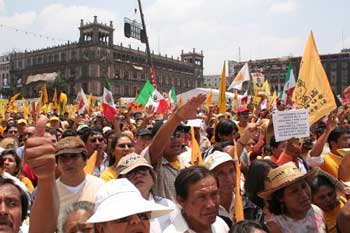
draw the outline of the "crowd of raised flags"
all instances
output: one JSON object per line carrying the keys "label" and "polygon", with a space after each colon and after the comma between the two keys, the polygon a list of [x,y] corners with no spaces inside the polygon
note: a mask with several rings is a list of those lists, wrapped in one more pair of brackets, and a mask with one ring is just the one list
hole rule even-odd
{"label": "crowd of raised flags", "polygon": [[[288,109],[309,109],[309,124],[313,124],[336,109],[339,103],[332,90],[320,59],[312,31],[306,44],[301,62],[299,73],[296,80],[291,64],[288,65],[283,88],[279,94],[276,89],[272,92],[268,81],[261,72],[250,72],[249,63],[245,63],[235,77],[230,85],[226,88],[226,63],[223,64],[217,102],[213,102],[213,93],[211,89],[206,97],[199,95],[189,100],[200,106],[203,102],[209,117],[214,105],[217,109],[217,125],[221,123],[219,118],[228,116],[229,122],[227,127],[234,125],[241,136],[247,134],[248,126],[241,133],[238,125],[233,124],[231,113],[236,113],[238,118],[245,114],[248,119],[249,114],[254,115],[255,111],[267,110],[268,113],[278,111],[277,104],[282,102]],[[55,88],[51,100],[47,91],[46,83],[43,83],[38,99],[29,103],[24,97],[20,100],[21,93],[14,94],[8,101],[6,106],[0,104],[0,114],[2,118],[6,118],[5,114],[22,112],[25,120],[30,121],[42,114],[51,114],[62,115],[66,113],[73,119],[80,115],[91,116],[98,112],[114,124],[116,114],[120,115],[126,110],[121,97],[116,101],[111,89],[109,81],[105,79],[102,97],[87,96],[81,87],[75,100],[69,100],[66,94]],[[150,109],[157,114],[177,114],[176,110],[184,106],[192,111],[196,111],[187,106],[182,96],[177,96],[175,88],[171,88],[168,93],[161,93],[150,81],[146,81],[143,87],[134,100],[127,103],[126,109],[141,110],[145,113]],[[243,143],[241,137],[232,139],[234,147],[231,155],[235,170],[234,193],[234,203],[233,218],[236,223],[245,219],[244,208],[241,185],[243,177],[241,173],[247,165],[242,163],[242,154],[248,153],[245,147],[252,141],[258,145],[261,138],[253,140],[254,135],[249,135]],[[190,139],[186,145],[190,150],[190,159],[189,164],[193,166],[204,166],[205,162],[204,154],[201,150],[200,143],[196,138],[194,126],[188,121],[186,127],[190,127],[189,134]],[[98,155],[97,149],[86,161],[84,169],[85,174],[93,175]],[[350,101],[350,90],[348,87],[344,92],[344,101]],[[228,99],[225,93],[231,90],[234,94],[232,99]],[[132,127],[131,134],[137,133],[136,123]],[[243,91],[244,83],[248,82],[248,89]],[[119,123],[113,132],[120,132]],[[289,171],[298,169],[289,164]],[[249,113],[248,105],[253,106],[253,111]],[[170,118],[170,123],[162,122],[162,124],[170,124],[175,120]],[[125,143],[123,149],[133,145]],[[244,95],[239,98],[239,93],[244,91]],[[174,123],[174,130],[180,125]],[[150,136],[151,132],[147,130],[146,134]],[[200,123],[195,127],[199,128],[202,123]],[[270,122],[271,119],[261,119]],[[176,166],[169,162],[171,167]],[[103,139],[93,138],[97,141]],[[153,127],[157,125],[155,120]],[[210,137],[208,141],[214,141]],[[305,177],[298,173],[299,177]],[[111,127],[107,130],[113,131]],[[187,114],[182,113],[182,117]],[[177,136],[172,134],[172,138]],[[20,102],[19,106],[16,101]],[[151,165],[148,166],[153,169]]]}

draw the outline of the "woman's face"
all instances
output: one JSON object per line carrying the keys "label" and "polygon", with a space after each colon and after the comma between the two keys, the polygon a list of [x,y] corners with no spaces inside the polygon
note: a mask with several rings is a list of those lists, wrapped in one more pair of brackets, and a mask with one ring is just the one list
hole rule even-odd
{"label": "woman's face", "polygon": [[145,194],[145,196],[148,196],[154,184],[154,181],[151,172],[152,172],[150,168],[148,167],[142,166],[137,168],[136,168],[126,174],[126,176],[130,182],[134,184],[140,191],[143,194]]}
{"label": "woman's face", "polygon": [[4,154],[6,155],[2,156],[2,169],[7,172],[11,174],[12,175],[17,175],[15,174],[17,171],[17,166],[15,158],[12,154]]}
{"label": "woman's face", "polygon": [[130,153],[134,152],[134,145],[132,141],[127,137],[123,136],[118,139],[114,150],[115,154],[116,164],[118,163],[121,158]]}
{"label": "woman's face", "polygon": [[306,214],[309,209],[310,209],[311,205],[311,191],[309,186],[306,182],[305,180],[302,180],[298,182],[288,186],[285,188],[283,196],[281,201],[283,202],[285,206],[285,213],[293,216],[294,215]]}
{"label": "woman's face", "polygon": [[322,185],[317,192],[313,194],[312,199],[313,199],[313,203],[320,207],[323,211],[327,212],[333,210],[337,205],[337,197],[336,192],[334,188],[326,185]]}

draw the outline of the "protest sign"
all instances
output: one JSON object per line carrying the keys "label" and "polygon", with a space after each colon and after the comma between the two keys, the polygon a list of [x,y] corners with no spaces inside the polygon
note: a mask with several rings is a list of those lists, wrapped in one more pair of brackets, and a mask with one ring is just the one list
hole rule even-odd
{"label": "protest sign", "polygon": [[273,120],[273,124],[275,137],[277,142],[280,141],[287,140],[294,137],[295,138],[309,137],[310,133],[309,126],[309,113],[307,109],[299,109],[297,110],[280,111],[275,113],[272,115]]}

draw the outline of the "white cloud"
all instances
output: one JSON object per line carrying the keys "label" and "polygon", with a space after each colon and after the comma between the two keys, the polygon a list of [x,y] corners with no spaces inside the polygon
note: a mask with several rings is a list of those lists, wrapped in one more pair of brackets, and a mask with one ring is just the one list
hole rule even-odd
{"label": "white cloud", "polygon": [[0,12],[2,12],[3,11],[5,7],[5,3],[4,0],[0,0]]}
{"label": "white cloud", "polygon": [[288,1],[276,2],[271,2],[271,7],[270,5],[269,11],[270,13],[285,14],[291,13],[295,11],[297,7],[295,0],[286,0]]}

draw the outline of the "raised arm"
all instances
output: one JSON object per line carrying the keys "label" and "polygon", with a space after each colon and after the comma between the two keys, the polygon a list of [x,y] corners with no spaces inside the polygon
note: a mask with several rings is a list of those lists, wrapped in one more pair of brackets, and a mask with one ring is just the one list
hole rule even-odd
{"label": "raised arm", "polygon": [[36,137],[30,138],[26,141],[25,148],[25,160],[38,178],[37,193],[30,215],[30,226],[29,233],[43,233],[54,232],[56,228],[59,209],[59,199],[55,179],[55,169],[56,165],[55,158],[55,147],[50,140],[44,137],[45,127],[47,121],[47,117],[40,117],[36,125]]}
{"label": "raised arm", "polygon": [[315,144],[313,146],[310,152],[310,156],[313,157],[315,157],[320,156],[323,150],[324,146],[327,141],[329,135],[337,125],[336,118],[334,114],[330,114],[328,118],[326,128],[324,132],[322,134],[317,140]]}
{"label": "raised arm", "polygon": [[193,97],[186,103],[182,106],[178,108],[176,112],[168,119],[166,123],[163,124],[154,137],[149,147],[149,153],[151,161],[153,165],[157,164],[160,159],[167,143],[171,136],[174,132],[176,128],[180,123],[182,121],[191,119],[200,118],[197,114],[197,110],[201,105],[206,98],[206,94],[200,94],[194,97]]}

